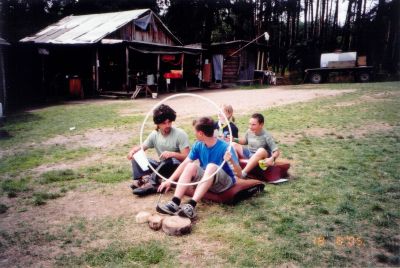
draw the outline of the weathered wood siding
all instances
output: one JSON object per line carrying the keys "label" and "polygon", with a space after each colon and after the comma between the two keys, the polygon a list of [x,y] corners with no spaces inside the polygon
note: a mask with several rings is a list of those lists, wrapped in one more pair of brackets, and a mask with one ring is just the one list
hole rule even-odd
{"label": "weathered wood siding", "polygon": [[108,38],[126,40],[129,41],[139,41],[152,43],[156,43],[170,45],[179,45],[171,38],[169,33],[164,31],[163,26],[158,23],[158,21],[155,21],[157,29],[154,29],[153,25],[149,23],[148,29],[145,31],[136,26],[133,21],[106,37]]}
{"label": "weathered wood siding", "polygon": [[233,47],[235,48],[226,48],[222,50],[222,55],[223,53],[225,59],[223,66],[223,83],[235,83],[238,79],[238,75],[240,60],[240,53],[235,55],[231,57],[227,56],[234,52],[237,48],[238,47]]}

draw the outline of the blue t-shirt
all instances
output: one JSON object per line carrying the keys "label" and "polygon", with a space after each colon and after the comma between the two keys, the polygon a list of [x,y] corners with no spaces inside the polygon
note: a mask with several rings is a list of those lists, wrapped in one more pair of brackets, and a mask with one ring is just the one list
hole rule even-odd
{"label": "blue t-shirt", "polygon": [[[218,139],[215,145],[211,147],[207,147],[203,142],[196,141],[192,147],[190,152],[188,156],[192,161],[199,160],[200,162],[200,168],[205,169],[208,164],[211,163],[215,164],[219,166],[224,160],[223,159],[224,155],[227,150],[229,146],[227,142]],[[233,172],[227,163],[225,163],[222,168],[231,178],[233,183],[236,183],[235,177]],[[238,159],[235,152],[231,147],[232,160],[238,164]]]}

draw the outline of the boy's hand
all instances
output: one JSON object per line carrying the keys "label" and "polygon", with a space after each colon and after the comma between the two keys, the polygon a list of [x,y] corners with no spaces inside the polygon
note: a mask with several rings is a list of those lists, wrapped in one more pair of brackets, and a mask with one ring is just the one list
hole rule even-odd
{"label": "boy's hand", "polygon": [[230,138],[231,136],[229,134],[225,136],[224,139],[225,141],[229,143],[230,142]]}
{"label": "boy's hand", "polygon": [[164,188],[165,189],[165,193],[168,192],[171,186],[171,184],[170,180],[166,180],[159,185],[161,186],[159,186],[157,191],[159,192],[163,192]]}
{"label": "boy's hand", "polygon": [[271,158],[266,158],[264,159],[264,163],[268,166],[274,166],[275,162],[274,164],[274,160],[273,157],[269,157]]}
{"label": "boy's hand", "polygon": [[130,151],[127,156],[128,160],[132,160],[133,156],[138,150],[135,148],[131,150]]}
{"label": "boy's hand", "polygon": [[232,160],[232,156],[229,150],[227,151],[226,151],[224,155],[224,159],[226,162],[230,162]]}
{"label": "boy's hand", "polygon": [[172,158],[174,156],[174,152],[164,151],[162,154],[161,152],[160,159],[163,159],[161,160]]}

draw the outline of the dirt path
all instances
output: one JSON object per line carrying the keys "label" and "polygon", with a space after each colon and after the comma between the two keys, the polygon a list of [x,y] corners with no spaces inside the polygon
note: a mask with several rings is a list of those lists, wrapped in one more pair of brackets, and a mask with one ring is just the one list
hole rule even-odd
{"label": "dirt path", "polygon": [[[293,103],[310,101],[310,100],[321,97],[331,97],[336,95],[356,91],[351,89],[345,90],[308,89],[291,89],[287,87],[272,87],[274,88],[251,90],[214,90],[187,92],[194,94],[210,99],[218,105],[224,104],[231,104],[235,110],[235,114],[241,114],[254,112],[267,109],[271,107],[280,106]],[[171,105],[176,111],[178,115],[196,116],[205,115],[215,115],[216,111],[213,105],[204,100],[187,96],[181,96],[167,101],[164,103]],[[130,111],[136,114],[138,110],[145,113],[159,102],[174,94],[167,94],[156,100],[150,99],[142,99],[134,100],[133,103],[135,108]],[[124,110],[122,114],[128,114],[130,110]]]}

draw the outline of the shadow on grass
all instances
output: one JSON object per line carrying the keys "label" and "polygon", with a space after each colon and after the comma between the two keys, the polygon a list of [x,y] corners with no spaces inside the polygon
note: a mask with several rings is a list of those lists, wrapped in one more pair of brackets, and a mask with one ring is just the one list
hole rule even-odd
{"label": "shadow on grass", "polygon": [[40,121],[43,117],[37,114],[29,112],[20,112],[20,113],[13,115],[8,116],[5,121],[5,124],[26,123],[31,123]]}

